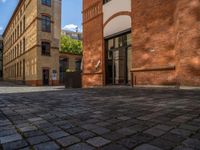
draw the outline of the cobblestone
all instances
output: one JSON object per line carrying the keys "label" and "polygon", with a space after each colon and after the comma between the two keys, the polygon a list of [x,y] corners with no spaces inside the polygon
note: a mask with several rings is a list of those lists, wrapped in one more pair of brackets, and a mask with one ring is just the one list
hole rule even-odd
{"label": "cobblestone", "polygon": [[48,150],[55,149],[79,150],[83,149],[94,150],[98,148],[105,150],[135,150],[187,150],[197,150],[200,146],[200,105],[199,101],[200,95],[199,91],[191,90],[161,89],[134,89],[127,87],[119,87],[121,88],[110,87],[91,89],[65,89],[62,87],[34,87],[22,86],[11,88],[12,87],[0,86],[0,149],[25,149],[23,150],[34,149]]}
{"label": "cobblestone", "polygon": [[95,148],[88,145],[84,143],[80,143],[73,145],[66,149],[69,150],[95,150]]}
{"label": "cobblestone", "polygon": [[87,139],[87,143],[88,143],[96,147],[101,147],[111,142],[111,141],[108,140],[101,137],[96,137],[92,138],[88,140]]}
{"label": "cobblestone", "polygon": [[33,147],[37,150],[58,150],[61,148],[54,142],[46,142],[48,143],[44,143],[36,145]]}
{"label": "cobblestone", "polygon": [[75,144],[81,141],[80,140],[80,139],[74,136],[67,136],[69,137],[65,137],[57,140],[58,143],[64,147],[71,146],[69,145]]}

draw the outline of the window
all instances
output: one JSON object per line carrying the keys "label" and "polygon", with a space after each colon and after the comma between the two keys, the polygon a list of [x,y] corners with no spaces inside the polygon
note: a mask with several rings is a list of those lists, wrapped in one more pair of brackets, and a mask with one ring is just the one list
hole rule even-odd
{"label": "window", "polygon": [[25,32],[25,27],[26,29],[25,24],[26,26],[25,20],[26,22],[25,15],[23,18],[23,32]]}
{"label": "window", "polygon": [[50,7],[51,5],[51,0],[42,0],[42,4]]}
{"label": "window", "polygon": [[81,71],[81,60],[76,60],[75,64],[76,68],[76,71]]}
{"label": "window", "polygon": [[44,16],[43,14],[42,19],[42,31],[45,32],[51,32],[51,20],[49,16]]}
{"label": "window", "polygon": [[103,0],[103,4],[105,4],[111,1],[112,0]]}
{"label": "window", "polygon": [[23,54],[25,52],[26,48],[26,43],[24,42],[26,42],[24,37],[23,40]]}
{"label": "window", "polygon": [[42,42],[42,47],[41,45],[42,51],[42,55],[49,56],[50,56],[50,43],[48,42]]}

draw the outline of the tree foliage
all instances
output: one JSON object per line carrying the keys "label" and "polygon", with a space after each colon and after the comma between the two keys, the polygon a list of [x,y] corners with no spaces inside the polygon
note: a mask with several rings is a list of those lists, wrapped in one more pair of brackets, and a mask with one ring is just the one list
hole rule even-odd
{"label": "tree foliage", "polygon": [[61,38],[61,52],[65,52],[73,54],[82,54],[82,42],[78,40],[73,39],[68,36],[62,35]]}

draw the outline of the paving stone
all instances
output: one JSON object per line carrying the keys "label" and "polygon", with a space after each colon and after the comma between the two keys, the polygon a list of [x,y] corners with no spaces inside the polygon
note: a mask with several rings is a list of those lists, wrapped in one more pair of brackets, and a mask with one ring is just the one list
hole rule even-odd
{"label": "paving stone", "polygon": [[89,131],[84,131],[82,132],[81,132],[77,134],[75,134],[75,136],[83,140],[86,140],[90,138],[95,137],[95,134]]}
{"label": "paving stone", "polygon": [[172,121],[180,123],[183,123],[191,119],[192,117],[184,115],[183,115],[181,116],[180,116],[172,120]]}
{"label": "paving stone", "polygon": [[52,132],[61,131],[61,129],[57,127],[56,127],[52,126],[54,127],[45,128],[41,129],[46,133],[51,133]]}
{"label": "paving stone", "polygon": [[128,150],[128,149],[122,146],[123,145],[115,144],[110,144],[102,148],[102,150]]}
{"label": "paving stone", "polygon": [[190,139],[192,138],[186,140],[183,142],[183,146],[184,144],[185,146],[196,150],[200,150],[200,140],[194,139]]}
{"label": "paving stone", "polygon": [[40,144],[34,146],[35,149],[38,150],[58,150],[61,148],[54,142],[48,142]]}
{"label": "paving stone", "polygon": [[99,135],[102,135],[107,133],[111,131],[110,130],[102,127],[99,127],[94,129],[91,131]]}
{"label": "paving stone", "polygon": [[37,136],[39,136],[45,134],[41,131],[37,130],[33,130],[33,131],[24,132],[23,135],[27,138]]}
{"label": "paving stone", "polygon": [[110,125],[112,123],[106,122],[99,122],[97,123],[96,124],[96,125],[104,127]]}
{"label": "paving stone", "polygon": [[95,150],[95,148],[91,146],[87,145],[89,144],[83,143],[80,143],[73,145],[67,148],[67,150]]}
{"label": "paving stone", "polygon": [[168,131],[174,128],[171,126],[160,124],[162,125],[158,125],[154,127],[156,128],[164,131]]}
{"label": "paving stone", "polygon": [[80,139],[74,136],[67,136],[69,137],[65,137],[63,138],[57,139],[57,142],[64,147],[71,146],[69,145],[75,144],[81,141],[80,140]]}
{"label": "paving stone", "polygon": [[87,130],[90,130],[100,127],[94,124],[86,124],[82,126],[81,127]]}
{"label": "paving stone", "polygon": [[7,126],[13,124],[8,120],[0,120],[0,126]]}
{"label": "paving stone", "polygon": [[103,136],[103,137],[109,140],[113,141],[118,140],[126,136],[124,136],[124,135],[117,132],[110,132],[101,136]]}
{"label": "paving stone", "polygon": [[156,146],[163,149],[164,150],[170,150],[177,145],[177,144],[170,141],[158,138],[154,140],[148,143],[155,146]]}
{"label": "paving stone", "polygon": [[22,139],[21,135],[17,134],[12,134],[14,135],[9,135],[4,137],[0,137],[0,143],[2,144],[12,142],[17,141]]}
{"label": "paving stone", "polygon": [[26,132],[30,131],[37,130],[37,128],[33,126],[24,126],[26,127],[22,127],[18,129],[22,132]]}
{"label": "paving stone", "polygon": [[156,137],[158,137],[164,134],[165,132],[165,131],[158,129],[154,127],[152,128],[151,128],[143,132],[151,135],[152,135]]}
{"label": "paving stone", "polygon": [[79,127],[72,127],[74,128],[70,128],[65,131],[72,135],[75,134],[79,133],[85,130]]}
{"label": "paving stone", "polygon": [[138,132],[134,130],[129,128],[123,128],[116,131],[117,132],[120,134],[121,134],[125,136],[132,135]]}
{"label": "paving stone", "polygon": [[179,146],[173,149],[174,150],[194,150],[194,149],[183,146]]}
{"label": "paving stone", "polygon": [[139,132],[149,129],[149,126],[148,126],[144,124],[136,124],[136,125],[129,127],[129,128]]}
{"label": "paving stone", "polygon": [[108,140],[104,138],[100,137],[95,137],[93,138],[92,138],[88,140],[87,139],[87,143],[88,143],[96,147],[101,147],[111,142],[111,141]]}
{"label": "paving stone", "polygon": [[192,138],[200,140],[200,132],[196,133],[192,136]]}
{"label": "paving stone", "polygon": [[4,150],[20,149],[21,148],[28,146],[28,143],[24,140],[20,140],[16,141],[3,144],[2,146]]}
{"label": "paving stone", "polygon": [[14,134],[18,133],[15,131],[17,130],[12,129],[10,130],[4,130],[0,131],[0,137],[2,137]]}
{"label": "paving stone", "polygon": [[185,138],[179,135],[171,133],[166,133],[165,135],[161,136],[162,139],[170,141],[176,143],[180,143],[185,140]]}
{"label": "paving stone", "polygon": [[43,120],[42,118],[38,117],[34,118],[28,119],[28,121],[33,122],[35,122]]}
{"label": "paving stone", "polygon": [[41,143],[46,142],[50,140],[46,135],[41,135],[43,136],[38,136],[32,137],[27,139],[30,144],[33,145]]}
{"label": "paving stone", "polygon": [[66,130],[71,128],[75,126],[71,124],[64,124],[66,125],[59,126],[64,130]]}
{"label": "paving stone", "polygon": [[138,133],[140,134],[134,135],[130,137],[133,143],[140,144],[141,143],[145,143],[153,139],[154,137],[150,135],[142,133]]}
{"label": "paving stone", "polygon": [[71,135],[63,131],[57,131],[55,132],[49,133],[48,136],[49,136],[53,139],[57,139],[63,137]]}
{"label": "paving stone", "polygon": [[122,117],[118,117],[117,119],[125,121],[126,120],[132,119],[130,117],[124,116],[120,116]]}
{"label": "paving stone", "polygon": [[179,128],[188,130],[195,131],[195,132],[199,130],[200,128],[200,127],[187,124],[181,124]]}
{"label": "paving stone", "polygon": [[147,144],[142,144],[144,145],[141,145],[135,148],[134,150],[163,150],[159,148],[158,147]]}
{"label": "paving stone", "polygon": [[183,129],[177,129],[179,128],[175,129],[174,129],[170,131],[170,132],[181,136],[186,137],[190,136],[192,133],[191,131]]}

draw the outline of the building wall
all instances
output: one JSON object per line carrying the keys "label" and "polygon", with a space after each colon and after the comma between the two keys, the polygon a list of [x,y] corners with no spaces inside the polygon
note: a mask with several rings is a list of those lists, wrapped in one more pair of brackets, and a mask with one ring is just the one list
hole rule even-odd
{"label": "building wall", "polygon": [[[27,85],[42,85],[42,79],[43,77],[42,72],[42,68],[49,68],[50,72],[50,79],[49,83],[52,84],[51,78],[52,70],[57,70],[57,81],[55,81],[54,85],[58,83],[59,79],[59,41],[61,29],[60,28],[61,4],[61,0],[53,0],[50,7],[41,4],[41,0],[20,0],[20,1],[4,33],[4,43],[5,47],[4,56],[4,80],[20,81],[24,81]],[[48,33],[41,31],[41,21],[42,13],[51,17],[51,31],[52,32]],[[50,42],[51,46],[51,50],[50,56],[41,56],[41,41],[46,41]],[[25,62],[25,67],[23,67],[23,62]]]}
{"label": "building wall", "polygon": [[176,26],[175,24],[176,32],[176,38],[177,36],[176,45],[177,68],[177,78],[180,85],[191,85],[200,86],[200,1],[198,0],[180,0],[182,1],[177,1]]}
{"label": "building wall", "polygon": [[103,24],[102,5],[102,1],[100,0],[84,0],[83,3],[83,36],[88,38],[83,38],[83,45],[84,49],[83,56],[84,57],[83,62],[83,67],[84,65],[83,72],[83,84],[85,87],[92,86],[102,86],[104,82],[104,59],[103,55],[104,51],[103,32]]}
{"label": "building wall", "polygon": [[2,79],[3,75],[3,39],[0,35],[0,79]]}
{"label": "building wall", "polygon": [[[134,76],[136,84],[156,84],[163,85],[167,84],[172,85],[182,85],[180,86],[188,85],[195,86],[200,85],[200,65],[199,44],[200,44],[199,39],[200,34],[199,30],[200,28],[199,24],[200,22],[199,18],[200,10],[200,2],[197,0],[188,1],[188,0],[179,1],[179,0],[172,1],[168,0],[164,1],[158,0],[152,0],[146,1],[141,5],[143,1],[139,0],[134,0],[132,4],[133,28],[133,64],[134,68],[141,68],[141,70],[142,71],[135,72]],[[147,71],[143,68],[170,68],[171,65],[172,69],[152,71]],[[175,66],[175,70],[174,71],[173,66]]]}
{"label": "building wall", "polygon": [[[133,84],[138,85],[181,85],[200,86],[200,55],[199,51],[200,23],[199,15],[200,13],[200,4],[199,0],[164,0],[132,0],[120,5],[120,1],[116,0],[112,0],[103,6],[99,6],[102,10],[103,16],[101,14],[92,18],[90,12],[95,11],[95,7],[98,3],[102,5],[101,0],[83,0],[83,28],[84,40],[83,44],[84,48],[84,53],[83,57],[84,63],[84,70],[83,83],[84,87],[100,85],[105,85],[105,73],[104,42],[103,37],[111,35],[127,28],[128,30],[130,22],[132,33],[132,60]],[[100,57],[102,64],[100,65],[99,72],[94,69],[97,61]],[[127,4],[131,4],[131,11]],[[117,11],[118,6],[122,6]],[[126,26],[125,28],[121,27]]]}
{"label": "building wall", "polygon": [[[133,53],[133,68],[140,71],[134,72],[134,81],[136,85],[144,85],[148,84],[163,85],[167,84],[168,85],[172,85],[176,84],[176,72],[173,68],[173,66],[176,66],[176,61],[175,54],[176,56],[175,47],[176,41],[174,15],[176,11],[176,6],[177,0],[172,1],[168,0],[163,1],[159,0],[150,0],[146,1],[142,0],[134,0],[132,4],[132,12],[133,20],[132,25],[133,29],[132,35],[133,39],[132,43]],[[172,69],[167,70],[161,68],[168,68],[169,67],[172,66]],[[151,71],[147,71],[150,68],[156,68]],[[160,67],[161,69],[155,70]]]}

